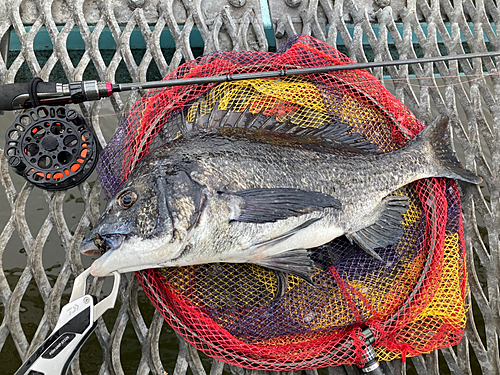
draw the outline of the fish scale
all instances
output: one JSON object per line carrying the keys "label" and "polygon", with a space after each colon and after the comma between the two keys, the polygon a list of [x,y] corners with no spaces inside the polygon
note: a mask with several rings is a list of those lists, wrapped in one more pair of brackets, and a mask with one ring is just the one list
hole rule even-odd
{"label": "fish scale", "polygon": [[[399,154],[390,153],[382,155],[361,154],[349,157],[333,154],[322,154],[312,151],[296,149],[292,152],[284,148],[277,148],[271,145],[249,143],[244,140],[227,138],[227,144],[218,147],[218,157],[204,156],[206,144],[204,139],[193,140],[195,151],[191,158],[200,160],[197,167],[193,172],[193,176],[203,184],[218,189],[217,185],[230,187],[232,189],[247,189],[259,187],[271,188],[277,186],[318,191],[335,196],[343,201],[351,201],[361,194],[369,197],[373,193],[384,196],[414,179],[407,177],[417,175],[417,168],[423,170],[426,166],[421,162],[417,164],[412,163],[417,157],[410,153]],[[402,173],[396,175],[395,170],[405,167]],[[160,159],[166,157],[159,153],[156,157]],[[336,194],[337,189],[342,195]],[[236,148],[239,152],[235,153]]]}

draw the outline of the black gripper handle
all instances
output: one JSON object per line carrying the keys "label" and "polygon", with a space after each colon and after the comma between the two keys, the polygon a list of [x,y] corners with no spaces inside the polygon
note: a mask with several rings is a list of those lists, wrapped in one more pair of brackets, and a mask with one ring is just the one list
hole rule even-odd
{"label": "black gripper handle", "polygon": [[[28,93],[29,83],[14,83],[12,84],[6,84],[0,85],[0,111],[5,110],[12,110],[32,107],[32,104],[30,103]],[[56,82],[40,82],[37,87],[37,92],[40,96],[41,93],[56,93]]]}

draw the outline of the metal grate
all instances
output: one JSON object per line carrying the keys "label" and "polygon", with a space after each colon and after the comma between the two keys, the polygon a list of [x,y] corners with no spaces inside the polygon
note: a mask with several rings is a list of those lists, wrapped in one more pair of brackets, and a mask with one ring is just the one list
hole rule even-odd
{"label": "metal grate", "polygon": [[[500,40],[493,26],[500,21],[500,9],[496,0],[392,0],[359,1],[351,0],[262,0],[182,0],[95,0],[13,0],[0,3],[0,34],[4,47],[12,29],[19,40],[20,50],[8,66],[5,57],[0,60],[0,78],[4,84],[13,82],[26,66],[32,74],[48,80],[59,65],[68,81],[80,80],[94,67],[98,79],[114,82],[120,66],[124,66],[132,81],[145,81],[150,67],[154,65],[162,76],[195,56],[194,37],[200,35],[206,53],[220,49],[268,50],[267,34],[278,47],[290,36],[296,33],[310,34],[337,47],[359,62],[410,58],[500,49]],[[383,366],[395,374],[415,373],[422,374],[500,374],[499,336],[500,332],[500,242],[500,84],[497,65],[491,59],[395,68],[375,69],[373,73],[383,82],[426,124],[438,113],[454,112],[453,123],[458,147],[463,149],[465,166],[476,171],[485,179],[481,187],[465,187],[463,200],[470,289],[468,323],[464,339],[457,347],[410,359],[410,364],[394,361]],[[88,225],[96,221],[99,214],[99,184],[85,183],[70,192],[39,193],[27,184],[22,185],[9,171],[2,149],[0,160],[0,176],[8,207],[2,206],[1,211],[11,211],[0,231],[0,362],[23,361],[44,339],[55,325],[60,308],[67,301],[73,278],[85,268],[78,250]],[[115,313],[116,317],[99,322],[94,344],[103,347],[99,374],[147,373],[164,374],[164,368],[174,368],[174,375],[186,374],[189,368],[195,375],[222,373],[224,369],[241,375],[248,371],[203,358],[179,337],[179,351],[174,367],[170,358],[161,358],[163,320],[158,313],[141,311],[137,279],[125,274],[121,292],[121,306]],[[105,144],[106,129],[101,128],[101,116],[106,115],[101,102],[81,104],[81,110],[96,131],[101,142]],[[26,265],[15,272],[5,267],[11,256],[6,248],[11,243],[20,243],[26,253]],[[116,95],[110,99],[119,124],[126,111],[139,96],[140,92],[123,99]],[[86,49],[76,61],[69,56],[67,40],[76,28]],[[138,343],[135,351],[141,353],[138,365],[131,370],[125,354],[120,355],[125,341],[132,339]],[[46,30],[54,49],[44,62],[35,49],[36,40]],[[62,248],[58,255],[65,260],[56,272],[44,268],[44,256],[55,248]],[[110,59],[105,59],[98,45],[108,29],[117,47]],[[138,60],[130,46],[131,36],[139,30],[147,50]],[[161,44],[162,34],[168,30],[175,44],[168,62]],[[29,306],[30,298],[37,298],[43,306],[43,315],[33,318],[23,306]],[[66,200],[83,199],[84,211],[68,217]],[[40,193],[48,208],[38,214],[32,197]],[[81,374],[81,363],[90,359],[79,357],[71,365],[72,374]],[[356,373],[351,367],[328,369],[328,375]],[[102,282],[93,284],[93,292],[98,293],[103,286]],[[41,227],[32,223],[32,217],[41,216]]]}

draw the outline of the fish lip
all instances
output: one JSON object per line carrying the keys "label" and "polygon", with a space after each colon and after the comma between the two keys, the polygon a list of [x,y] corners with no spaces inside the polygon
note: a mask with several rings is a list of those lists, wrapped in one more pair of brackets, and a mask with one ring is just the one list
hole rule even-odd
{"label": "fish lip", "polygon": [[112,266],[110,268],[110,263],[108,258],[112,257],[114,252],[120,251],[123,247],[123,241],[117,249],[109,250],[103,254],[97,259],[93,262],[90,268],[90,274],[95,277],[104,277],[109,276],[115,271],[119,273],[133,272],[141,270],[148,268],[155,267],[152,265],[144,268],[140,266],[128,266],[122,267],[119,263],[111,262]]}
{"label": "fish lip", "polygon": [[[108,275],[115,271],[122,273],[138,271],[153,268],[163,267],[159,263],[164,262],[166,257],[168,259],[170,254],[175,252],[176,249],[171,249],[165,238],[150,240],[145,242],[142,238],[132,235],[125,240],[120,247],[114,250],[110,250],[100,257],[94,260],[90,268],[91,275],[99,277],[103,277]],[[174,262],[170,267],[178,264]],[[166,243],[167,248],[164,247]]]}
{"label": "fish lip", "polygon": [[123,246],[123,238],[118,247],[109,250],[103,253],[99,250],[100,257],[93,262],[90,268],[90,275],[97,277],[104,277],[109,276],[116,271],[120,273],[124,273],[118,267],[108,270],[108,273],[104,273],[100,270],[104,267],[102,266],[107,266],[106,259],[110,257],[115,251],[119,251]]}
{"label": "fish lip", "polygon": [[[105,259],[109,257],[116,250],[109,250],[100,256],[98,259],[93,262],[90,268],[90,274],[95,277],[105,277],[111,275],[113,271],[118,271],[118,269],[109,271],[108,273],[104,274],[100,272],[100,268],[102,268],[102,264]],[[97,271],[96,268],[96,263],[97,265]],[[98,266],[101,265],[101,267]]]}
{"label": "fish lip", "polygon": [[80,248],[80,252],[81,254],[89,256],[100,255],[102,254],[101,250],[96,246],[93,240],[94,239],[86,239],[82,244]]}

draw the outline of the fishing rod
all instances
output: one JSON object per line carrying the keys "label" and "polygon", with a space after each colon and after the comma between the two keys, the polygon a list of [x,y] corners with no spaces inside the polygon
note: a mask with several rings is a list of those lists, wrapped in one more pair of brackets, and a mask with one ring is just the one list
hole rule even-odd
{"label": "fishing rod", "polygon": [[19,83],[0,85],[0,110],[11,110],[33,108],[33,104],[29,92],[34,90],[41,105],[64,105],[70,103],[79,103],[107,98],[116,93],[142,89],[150,89],[189,85],[200,85],[245,80],[324,73],[339,71],[376,68],[423,63],[431,63],[458,60],[499,56],[500,51],[467,54],[388,61],[324,66],[320,67],[285,69],[273,71],[222,75],[206,77],[187,78],[137,83],[116,84],[108,82],[99,82],[95,80],[73,82],[66,84],[50,82],[40,82],[33,88],[27,83]]}
{"label": "fishing rod", "polygon": [[175,79],[137,83],[118,84],[107,82],[99,82],[95,80],[71,82],[67,84],[52,82],[43,82],[38,76],[29,83],[17,83],[0,85],[0,111],[24,109],[25,111],[17,117],[13,125],[8,128],[6,134],[5,156],[14,171],[36,186],[46,190],[64,190],[76,186],[87,178],[95,168],[101,148],[93,131],[86,123],[84,118],[74,110],[66,108],[66,104],[93,101],[109,97],[116,93],[142,89],[152,89],[181,86],[201,85],[246,80],[325,73],[341,71],[448,61],[499,56],[500,51],[403,60],[348,64],[317,67],[284,69],[273,71],[233,74],[222,74],[217,76]]}

